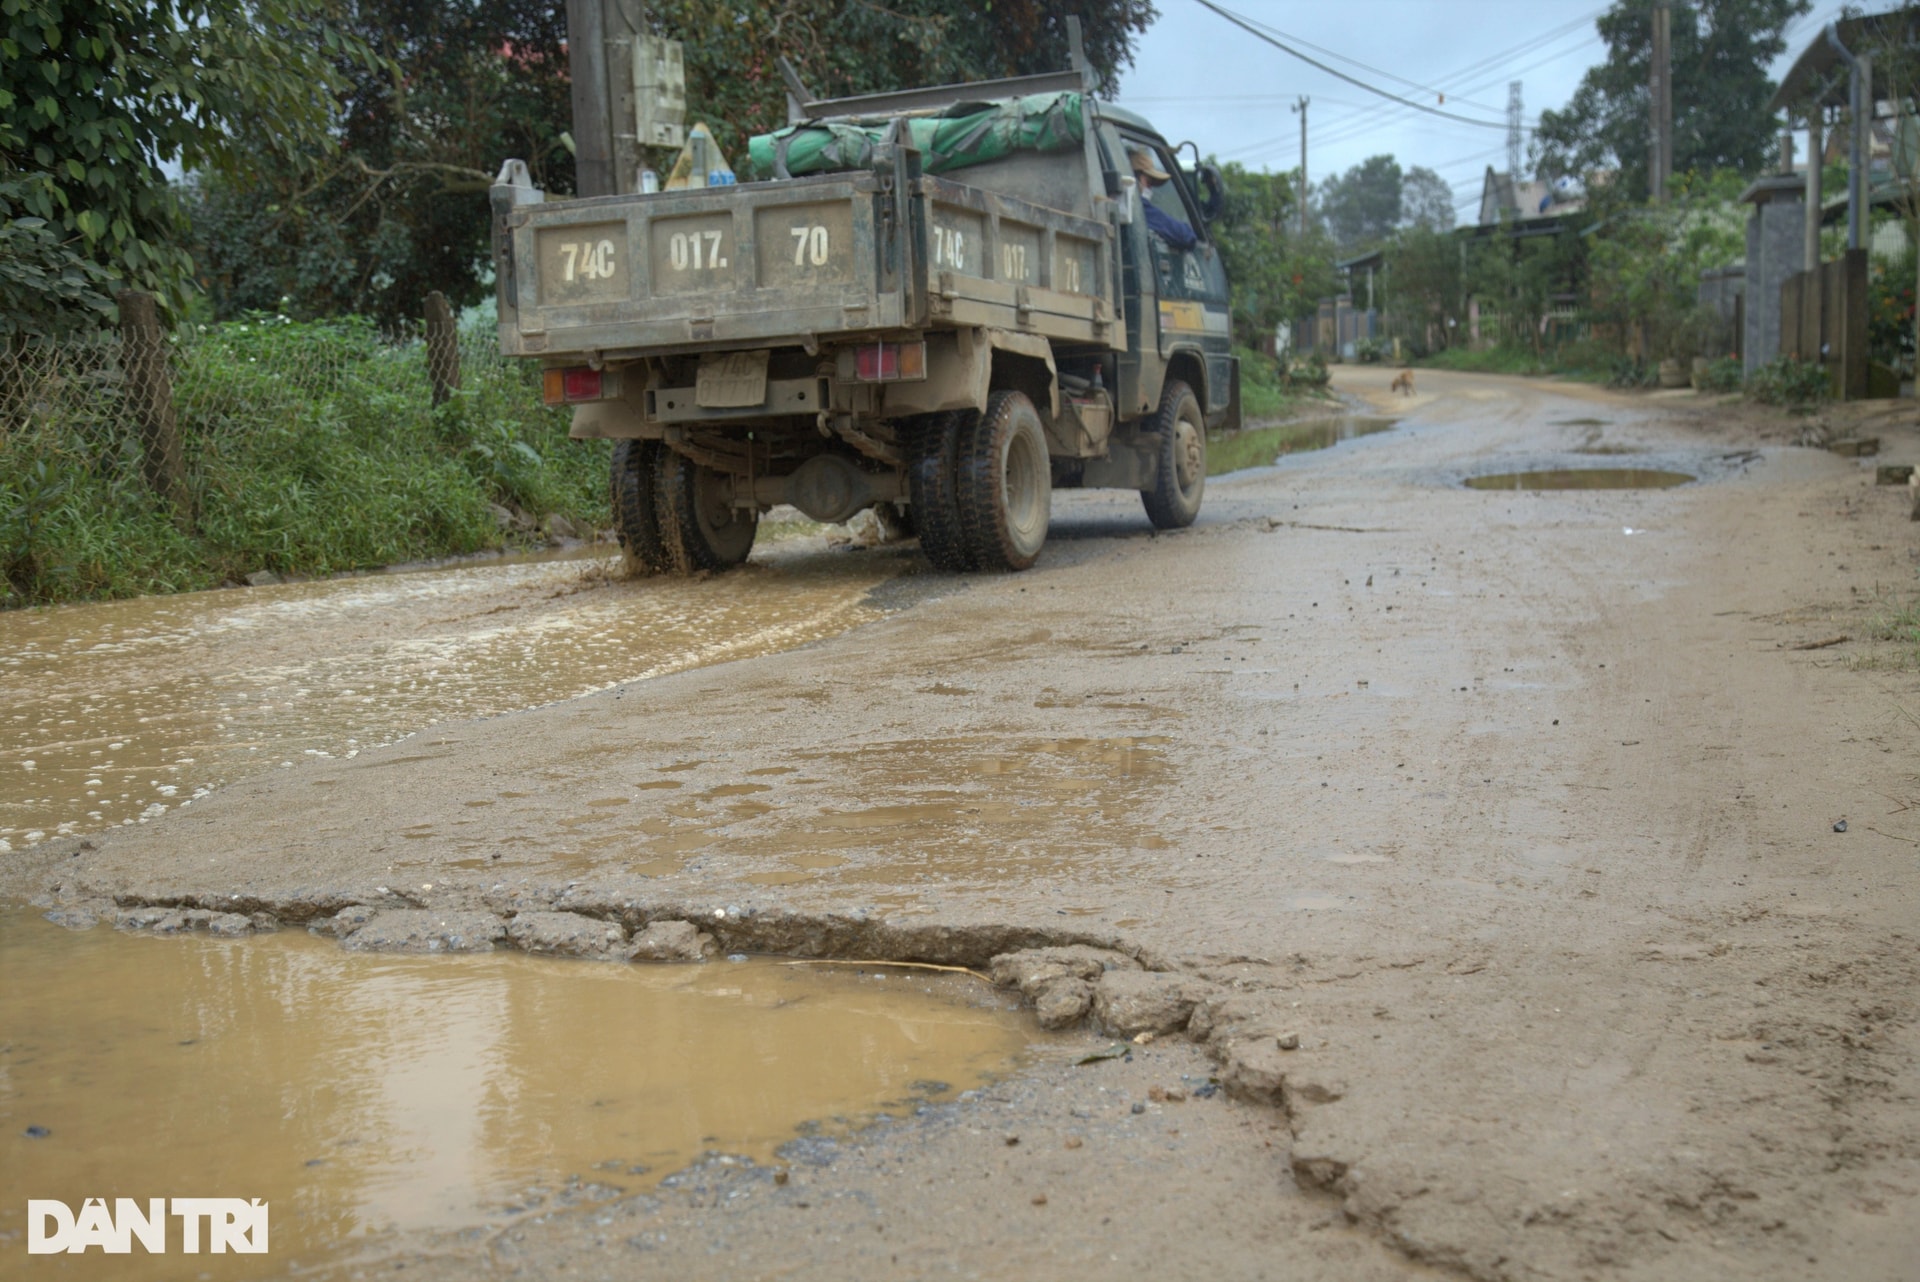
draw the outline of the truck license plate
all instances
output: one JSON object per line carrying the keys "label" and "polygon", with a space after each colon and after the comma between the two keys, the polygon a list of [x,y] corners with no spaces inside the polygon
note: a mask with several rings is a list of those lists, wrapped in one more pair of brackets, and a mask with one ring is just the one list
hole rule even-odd
{"label": "truck license plate", "polygon": [[705,355],[698,366],[696,384],[696,405],[703,408],[744,408],[762,406],[766,402],[769,349]]}

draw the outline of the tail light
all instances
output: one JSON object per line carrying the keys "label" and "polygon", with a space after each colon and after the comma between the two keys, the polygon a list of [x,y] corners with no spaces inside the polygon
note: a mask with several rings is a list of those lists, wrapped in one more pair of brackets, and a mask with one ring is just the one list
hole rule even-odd
{"label": "tail light", "polygon": [[621,379],[618,372],[581,367],[566,368],[548,368],[543,373],[543,402],[549,405],[616,399],[621,396]]}
{"label": "tail light", "polygon": [[862,345],[855,350],[855,380],[865,382],[920,381],[926,378],[926,349],[924,341],[902,343],[880,342]]}

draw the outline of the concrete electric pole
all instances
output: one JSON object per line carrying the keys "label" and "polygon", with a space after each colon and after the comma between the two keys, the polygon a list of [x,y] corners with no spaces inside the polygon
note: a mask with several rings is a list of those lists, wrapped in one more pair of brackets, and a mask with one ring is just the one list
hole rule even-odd
{"label": "concrete electric pole", "polygon": [[684,141],[684,75],[680,43],[655,38],[648,32],[643,0],[566,0],[569,67],[578,195],[589,196],[637,192],[643,163],[642,146],[680,146]]}
{"label": "concrete electric pole", "polygon": [[1507,156],[1510,180],[1517,185],[1520,180],[1523,154],[1523,82],[1516,80],[1509,84],[1507,142]]}
{"label": "concrete electric pole", "polygon": [[1652,51],[1650,75],[1651,142],[1649,173],[1649,196],[1656,203],[1664,203],[1673,167],[1673,126],[1671,80],[1671,8],[1667,3],[1656,3],[1652,12]]}
{"label": "concrete electric pole", "polygon": [[577,194],[581,196],[610,195],[616,191],[613,163],[612,119],[609,101],[603,0],[567,0],[568,52]]}
{"label": "concrete electric pole", "polygon": [[1310,190],[1308,178],[1308,111],[1310,97],[1302,95],[1293,109],[1300,117],[1301,142],[1300,185],[1299,197],[1300,209],[1300,235],[1303,242],[1307,238],[1309,223],[1309,200]]}

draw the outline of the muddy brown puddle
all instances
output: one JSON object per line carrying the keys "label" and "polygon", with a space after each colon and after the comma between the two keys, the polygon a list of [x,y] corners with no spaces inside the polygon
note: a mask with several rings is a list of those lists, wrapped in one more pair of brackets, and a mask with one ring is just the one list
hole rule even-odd
{"label": "muddy brown puddle", "polygon": [[496,564],[0,613],[0,856],[48,837],[145,822],[235,779],[315,757],[350,757],[442,721],[496,715],[686,668],[780,650],[842,632],[877,615],[865,596],[899,568],[894,557],[777,554],[722,579],[608,581],[612,557]]}
{"label": "muddy brown puddle", "polygon": [[1612,468],[1576,468],[1531,471],[1471,477],[1465,481],[1466,486],[1477,490],[1512,491],[1617,490],[1670,488],[1694,482],[1697,478],[1689,474],[1663,470]]}
{"label": "muddy brown puddle", "polygon": [[[497,1229],[520,1218],[651,1186],[705,1152],[777,1161],[777,1148],[803,1134],[834,1133],[974,1087],[1010,1067],[1039,1034],[984,982],[927,972],[793,966],[765,960],[682,965],[570,962],[508,954],[422,957],[357,955],[295,930],[246,940],[128,937],[101,929],[76,934],[12,910],[0,916],[0,1250],[13,1277],[233,1279],[274,1275],[381,1246],[393,1232]],[[183,1255],[175,1221],[168,1256],[26,1255],[26,1200],[203,1197],[263,1198],[271,1208],[268,1256]]]}

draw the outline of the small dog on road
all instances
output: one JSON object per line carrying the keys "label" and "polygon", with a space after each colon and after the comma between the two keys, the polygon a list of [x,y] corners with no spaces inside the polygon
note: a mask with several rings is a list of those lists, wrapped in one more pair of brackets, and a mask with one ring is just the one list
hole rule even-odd
{"label": "small dog on road", "polygon": [[1415,395],[1413,371],[1409,369],[1403,369],[1392,382],[1391,389],[1392,393],[1404,393],[1409,396]]}

